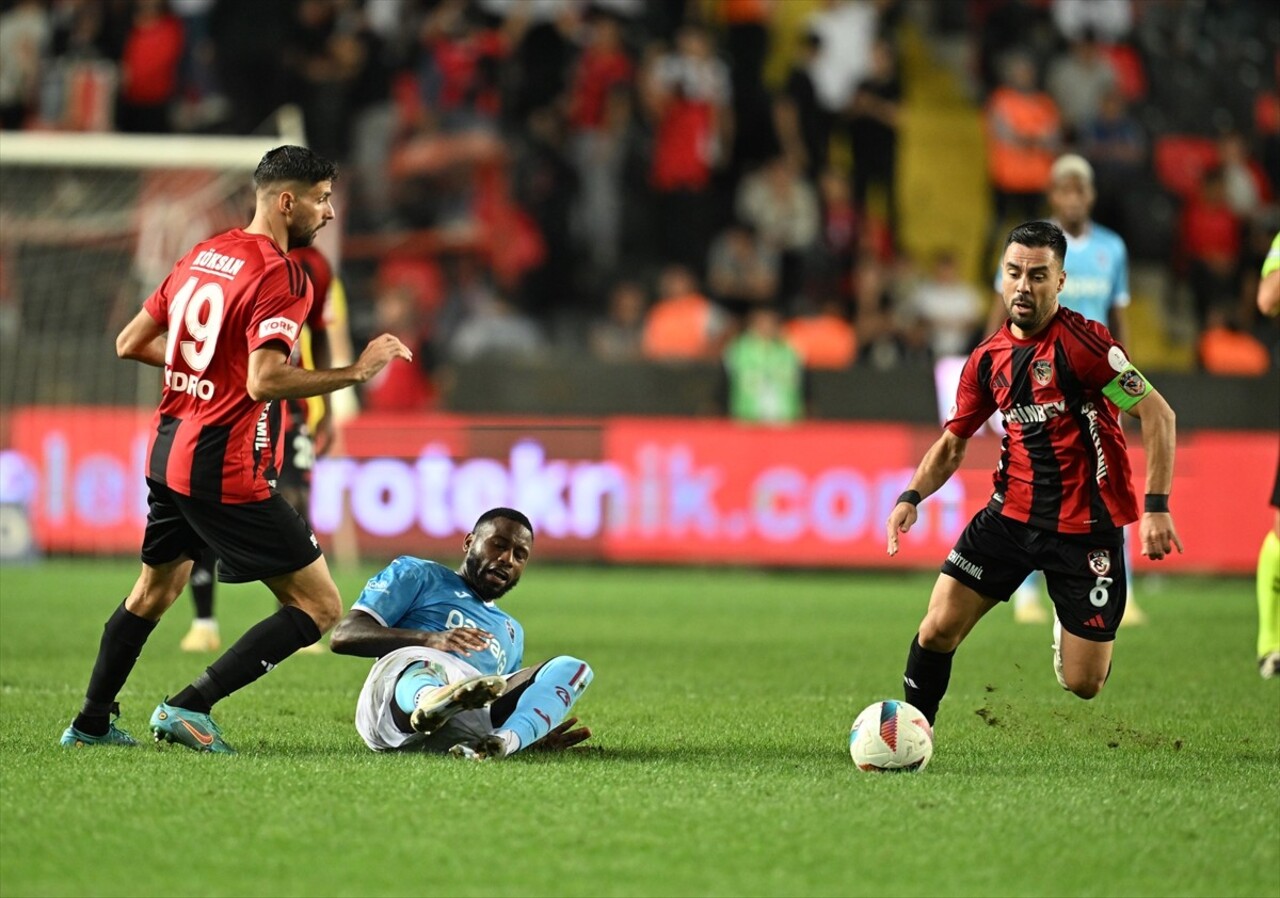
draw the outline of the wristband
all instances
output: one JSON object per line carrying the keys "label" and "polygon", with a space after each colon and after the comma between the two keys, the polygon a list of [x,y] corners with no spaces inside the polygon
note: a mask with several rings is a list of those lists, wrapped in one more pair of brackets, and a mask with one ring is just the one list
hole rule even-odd
{"label": "wristband", "polygon": [[1146,494],[1144,501],[1144,513],[1169,513],[1168,494]]}
{"label": "wristband", "polygon": [[896,501],[900,503],[906,502],[916,507],[922,500],[921,494],[917,490],[908,489],[901,494]]}

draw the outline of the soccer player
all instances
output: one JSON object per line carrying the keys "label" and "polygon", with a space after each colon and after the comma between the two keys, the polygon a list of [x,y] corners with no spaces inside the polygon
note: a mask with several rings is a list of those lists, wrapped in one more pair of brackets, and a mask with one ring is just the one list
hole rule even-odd
{"label": "soccer player", "polygon": [[1010,320],[971,353],[961,375],[955,410],[942,435],[928,451],[886,522],[889,555],[896,554],[900,537],[917,521],[917,504],[944,484],[963,461],[968,439],[998,408],[1007,432],[989,503],[973,517],[943,564],[923,620],[911,644],[904,677],[905,698],[933,722],[948,685],[955,649],[983,616],[1010,595],[1032,569],[1044,570],[1055,611],[1054,671],[1061,686],[1084,699],[1098,695],[1110,673],[1114,636],[1127,600],[1122,527],[1139,517],[1117,408],[1139,419],[1147,457],[1146,496],[1139,530],[1143,554],[1155,560],[1182,546],[1168,508],[1175,448],[1175,413],[1129,360],[1123,348],[1103,326],[1059,305],[1068,242],[1060,228],[1049,222],[1025,222],[1007,236],[1002,265],[1002,295]]}
{"label": "soccer player", "polygon": [[[1128,276],[1127,247],[1119,234],[1092,221],[1089,216],[1096,200],[1093,168],[1087,160],[1075,153],[1059,156],[1051,168],[1049,187],[1046,196],[1053,222],[1062,229],[1067,239],[1067,281],[1059,297],[1062,305],[1106,326],[1121,345],[1128,345],[1127,307],[1130,303]],[[1015,620],[1024,623],[1045,623],[1048,618],[1040,599],[1039,574],[1032,574],[1018,589],[1013,600]],[[1001,292],[1001,271],[995,274],[993,302],[987,330],[991,333],[1005,322],[1007,315]],[[1145,622],[1145,615],[1130,594],[1123,624],[1131,625]]]}
{"label": "soccer player", "polygon": [[[309,408],[307,399],[296,399],[272,403],[269,417],[269,429],[279,462],[277,481],[271,484],[299,513],[308,525],[311,476],[315,458],[324,454],[331,444],[332,432],[329,395],[319,396],[321,412],[313,435],[308,420]],[[309,339],[296,341],[290,361],[312,369],[329,367],[331,362],[327,329],[331,322],[329,315],[329,295],[334,273],[327,260],[313,245],[292,250],[290,257],[301,265],[313,287],[313,301],[304,332]],[[187,633],[180,642],[181,650],[191,652],[215,652],[221,647],[219,628],[214,612],[214,587],[217,559],[213,552],[207,549],[195,557],[190,579],[190,586],[195,608],[195,616]],[[309,653],[323,651],[319,642],[298,651]]]}
{"label": "soccer player", "polygon": [[430,560],[401,556],[370,580],[348,614],[333,631],[330,648],[337,653],[377,658],[359,696],[355,717],[356,729],[373,751],[412,750],[443,752],[475,760],[500,758],[529,747],[568,748],[590,737],[587,727],[573,729],[578,719],[566,716],[592,680],[592,670],[584,661],[561,655],[534,667],[521,668],[525,636],[519,623],[495,604],[518,583],[532,551],[534,536],[530,522],[520,511],[499,507],[483,513],[463,542],[465,558],[456,572]]}
{"label": "soccer player", "polygon": [[[1257,651],[1260,675],[1264,678],[1280,677],[1280,461],[1270,503],[1276,510],[1273,526],[1264,539],[1259,556],[1256,575],[1256,582],[1259,622],[1257,642]],[[1263,314],[1269,317],[1280,316],[1280,232],[1274,237],[1263,265],[1257,296],[1258,307]]]}
{"label": "soccer player", "polygon": [[156,736],[203,752],[232,752],[209,713],[216,702],[261,677],[302,647],[315,643],[342,613],[341,599],[313,533],[294,509],[269,484],[277,476],[267,422],[271,402],[320,395],[370,379],[394,359],[412,359],[409,350],[391,334],[374,338],[351,367],[309,371],[288,362],[312,302],[312,285],[287,250],[311,243],[319,229],[335,216],[330,199],[336,166],[306,148],[282,145],[266,153],[255,171],[256,205],[252,222],[199,243],[181,260],[116,339],[118,355],[164,369],[165,382],[147,455],[148,517],[141,549],[142,572],[127,597],[106,622],[83,706],[61,738],[63,746],[136,745],[136,741],[111,718],[120,716],[116,699],[157,622],[185,588],[194,556],[208,547],[218,555],[222,582],[264,581],[283,607],[248,631],[186,688],[157,706],[148,724]]}

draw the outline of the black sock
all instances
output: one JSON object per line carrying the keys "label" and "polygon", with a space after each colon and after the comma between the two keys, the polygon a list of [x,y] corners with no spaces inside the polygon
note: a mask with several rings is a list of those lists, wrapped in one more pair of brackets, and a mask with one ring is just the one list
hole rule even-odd
{"label": "black sock", "polygon": [[168,701],[170,705],[206,714],[216,702],[259,678],[296,651],[319,640],[322,632],[309,615],[293,606],[285,606],[249,630],[189,686]]}
{"label": "black sock", "polygon": [[195,607],[196,618],[210,619],[214,617],[214,586],[217,557],[211,550],[205,549],[196,560],[191,571],[190,585]]}
{"label": "black sock", "polygon": [[108,731],[110,714],[118,694],[132,670],[146,641],[157,624],[127,610],[122,602],[105,624],[98,653],[86,692],[86,697],[82,710],[72,722],[76,729],[88,735],[101,736]]}
{"label": "black sock", "polygon": [[923,713],[930,724],[934,723],[940,703],[948,687],[955,650],[945,653],[928,650],[920,646],[917,633],[913,638],[909,651],[906,669],[904,675],[904,699]]}

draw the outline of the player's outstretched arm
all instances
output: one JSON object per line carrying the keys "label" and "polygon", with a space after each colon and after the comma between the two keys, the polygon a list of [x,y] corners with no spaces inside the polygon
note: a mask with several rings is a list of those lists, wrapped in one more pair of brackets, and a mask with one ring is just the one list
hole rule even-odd
{"label": "player's outstretched arm", "polygon": [[345,387],[367,382],[395,358],[412,361],[412,353],[396,336],[384,334],[371,341],[353,365],[323,370],[309,370],[290,365],[282,345],[274,342],[253,351],[250,355],[246,385],[249,395],[256,401],[283,399],[299,399],[326,394]]}
{"label": "player's outstretched arm", "polygon": [[1156,561],[1171,553],[1175,546],[1180,554],[1183,546],[1176,532],[1171,514],[1167,510],[1167,501],[1171,489],[1176,441],[1176,415],[1162,395],[1154,389],[1127,411],[1132,415],[1140,419],[1142,439],[1147,463],[1144,509],[1139,528],[1143,554]]}
{"label": "player's outstretched arm", "polygon": [[376,618],[354,607],[336,626],[331,636],[330,647],[334,653],[364,657],[380,657],[400,648],[411,646],[421,646],[463,655],[485,650],[493,635],[477,628],[461,627],[439,632],[383,626]]}
{"label": "player's outstretched arm", "polygon": [[926,453],[911,480],[907,492],[916,492],[919,498],[914,501],[898,501],[886,522],[888,555],[895,555],[899,548],[899,533],[907,533],[918,517],[916,503],[939,489],[959,467],[965,455],[968,439],[957,436],[949,430],[944,430],[942,435]]}
{"label": "player's outstretched arm", "polygon": [[149,312],[144,309],[139,311],[118,335],[116,341],[116,350],[119,358],[135,360],[156,367],[163,367],[165,358],[166,330],[153,319]]}

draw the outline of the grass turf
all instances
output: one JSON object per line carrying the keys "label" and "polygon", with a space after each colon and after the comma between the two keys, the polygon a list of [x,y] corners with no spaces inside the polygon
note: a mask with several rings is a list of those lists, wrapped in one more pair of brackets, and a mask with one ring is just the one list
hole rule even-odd
{"label": "grass turf", "polygon": [[[859,774],[846,755],[846,730],[859,709],[877,698],[897,696],[906,647],[927,598],[932,576],[534,566],[505,604],[526,626],[529,662],[565,652],[590,660],[597,680],[577,708],[596,733],[591,750],[476,765],[444,758],[372,754],[351,727],[353,704],[369,662],[331,655],[297,657],[216,709],[236,757],[202,756],[174,747],[67,751],[55,745],[81,698],[103,621],[136,574],[133,563],[58,561],[0,571],[0,894],[19,895],[818,895],[1280,895],[1280,683],[1260,681],[1251,657],[1254,617],[1251,583],[1229,579],[1172,580],[1143,599],[1151,624],[1121,633],[1114,678],[1100,698],[1087,704],[1063,694],[1050,671],[1049,628],[1016,626],[1007,610],[995,610],[960,650],[930,769],[918,777]],[[149,712],[163,695],[184,686],[208,661],[177,650],[191,613],[184,600],[157,629],[122,696],[125,726],[144,740]],[[262,586],[219,587],[223,638],[235,636],[270,609]],[[355,597],[367,571],[338,578],[345,596]]]}

